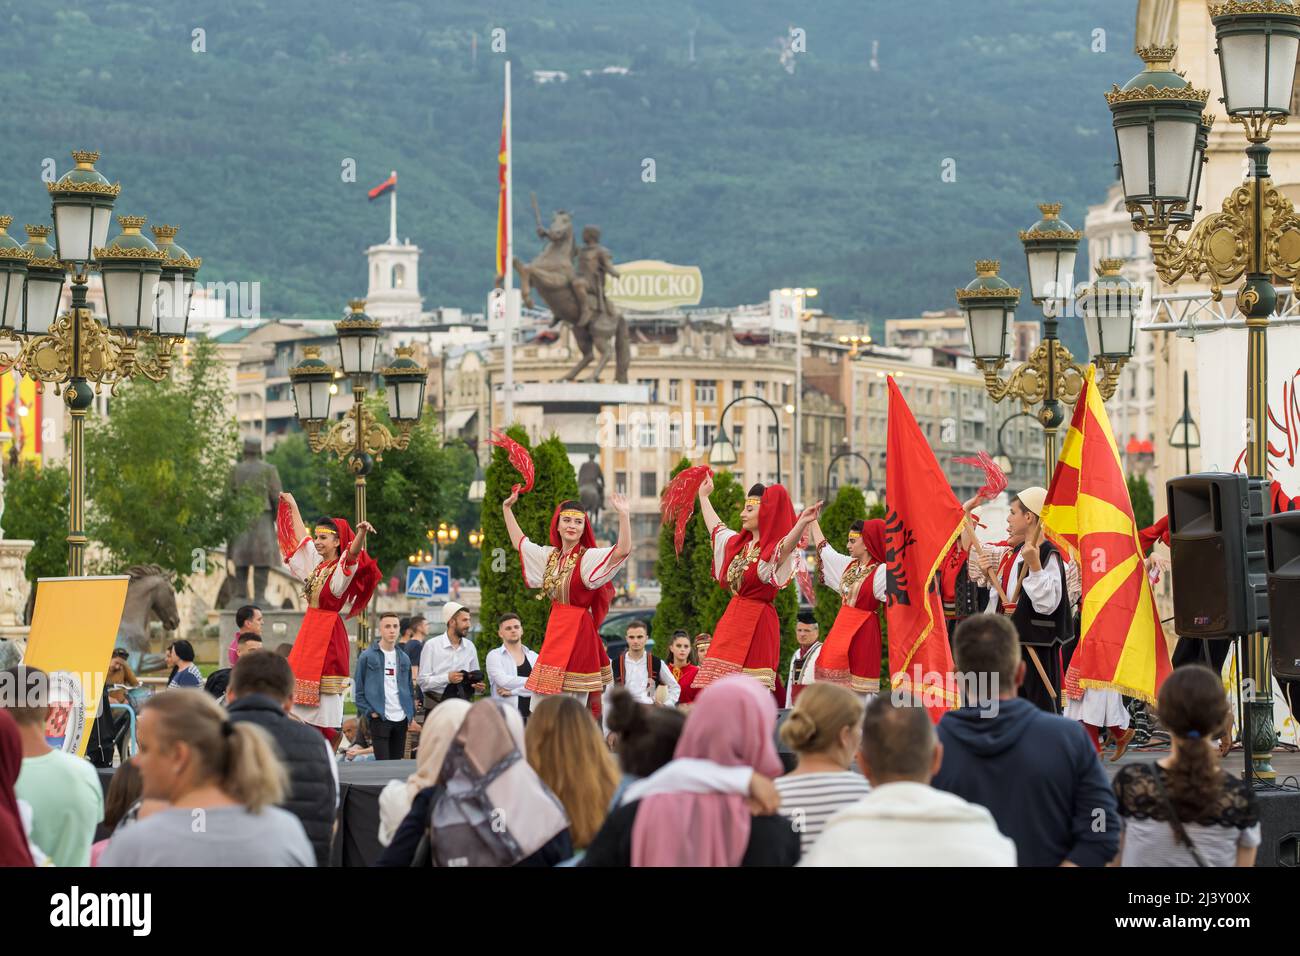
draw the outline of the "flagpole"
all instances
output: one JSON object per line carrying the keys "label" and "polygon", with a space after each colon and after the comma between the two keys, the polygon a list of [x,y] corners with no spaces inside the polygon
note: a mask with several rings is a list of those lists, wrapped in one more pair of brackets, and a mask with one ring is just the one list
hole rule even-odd
{"label": "flagpole", "polygon": [[506,131],[505,228],[506,235],[504,273],[504,427],[508,427],[513,421],[513,398],[514,386],[513,343],[514,323],[512,191],[514,159],[512,145],[513,127],[511,111],[511,62],[507,59],[505,63],[504,82],[504,94]]}
{"label": "flagpole", "polygon": [[[390,230],[389,245],[397,245],[396,212],[396,187],[394,183],[394,187],[390,192]],[[392,171],[391,176],[395,181],[396,175],[396,171]]]}

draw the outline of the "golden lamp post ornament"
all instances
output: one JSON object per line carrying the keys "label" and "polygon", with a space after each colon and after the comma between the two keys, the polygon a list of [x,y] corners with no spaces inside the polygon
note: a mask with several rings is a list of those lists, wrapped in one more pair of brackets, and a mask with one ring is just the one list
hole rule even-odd
{"label": "golden lamp post ornament", "polygon": [[[384,377],[388,416],[396,427],[396,432],[377,420],[365,401],[373,374],[382,323],[364,313],[365,300],[350,300],[348,316],[336,323],[341,362],[339,371],[322,360],[320,346],[306,346],[303,360],[290,371],[297,415],[313,452],[328,452],[345,461],[354,477],[354,523],[366,520],[366,478],[387,449],[406,450],[423,408],[427,369],[413,361],[413,347],[398,347],[393,363],[377,372]],[[330,404],[337,376],[350,376],[353,384],[353,406],[347,417],[330,422]],[[358,646],[368,643],[368,614],[362,614],[358,629]]]}
{"label": "golden lamp post ornament", "polygon": [[[120,184],[111,184],[95,167],[97,151],[73,151],[74,167],[47,187],[53,209],[53,225],[26,225],[27,243],[20,244],[7,233],[13,217],[0,215],[0,374],[15,369],[33,381],[39,393],[49,384],[68,406],[71,418],[68,440],[70,462],[69,575],[83,575],[86,538],[82,528],[85,506],[84,427],[86,413],[105,383],[114,391],[121,382],[140,376],[158,382],[169,374],[176,343],[185,339],[195,276],[202,262],[174,244],[177,226],[155,226],[158,245],[141,234],[145,217],[117,216],[122,232],[105,245]],[[100,272],[104,289],[105,317],[97,320],[87,300],[90,273]],[[71,275],[71,308],[59,314],[63,286]]]}
{"label": "golden lamp post ornament", "polygon": [[[1139,49],[1147,68],[1122,87],[1115,86],[1105,95],[1112,114],[1126,205],[1135,229],[1148,234],[1158,277],[1170,286],[1185,276],[1208,282],[1214,299],[1221,300],[1223,286],[1244,278],[1235,300],[1247,328],[1246,459],[1252,502],[1259,502],[1258,519],[1267,512],[1267,328],[1278,301],[1273,279],[1282,278],[1300,295],[1300,222],[1290,201],[1275,188],[1268,169],[1269,141],[1273,127],[1288,122],[1300,41],[1300,12],[1291,0],[1233,0],[1210,5],[1224,94],[1220,100],[1231,122],[1243,127],[1250,170],[1245,181],[1230,192],[1218,211],[1194,222],[1211,118],[1202,113],[1209,91],[1195,89],[1172,65],[1177,47]],[[1275,739],[1267,636],[1258,631],[1245,642],[1248,675],[1255,687],[1247,704],[1249,772],[1265,780],[1275,777],[1270,758]],[[1176,234],[1191,230],[1184,243]]]}

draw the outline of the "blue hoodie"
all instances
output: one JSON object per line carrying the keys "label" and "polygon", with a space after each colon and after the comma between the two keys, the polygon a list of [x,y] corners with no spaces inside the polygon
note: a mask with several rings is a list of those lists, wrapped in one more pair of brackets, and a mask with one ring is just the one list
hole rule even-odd
{"label": "blue hoodie", "polygon": [[941,766],[931,785],[988,808],[1002,833],[1015,841],[1020,866],[1056,866],[1066,859],[1080,866],[1103,866],[1117,854],[1121,829],[1115,795],[1093,746],[1082,726],[1073,720],[1050,714],[1021,698],[999,701],[996,716],[979,707],[967,707],[948,712],[938,724],[938,736],[944,748]]}

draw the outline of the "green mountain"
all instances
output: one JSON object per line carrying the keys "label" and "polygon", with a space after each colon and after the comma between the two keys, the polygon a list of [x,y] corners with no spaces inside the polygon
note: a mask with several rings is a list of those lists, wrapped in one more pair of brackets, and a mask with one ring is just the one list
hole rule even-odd
{"label": "green mountain", "polygon": [[[706,306],[761,301],[773,286],[817,285],[820,306],[837,314],[878,320],[952,305],[952,290],[972,278],[975,258],[1000,257],[1011,280],[1023,282],[1024,262],[1015,231],[1036,221],[1038,201],[1061,201],[1076,229],[1113,177],[1113,136],[1102,92],[1142,68],[1132,51],[1133,5],[1109,0],[934,0],[921,4],[874,0],[722,0],[625,5],[583,0],[460,0],[358,4],[327,0],[230,0],[208,4],[0,2],[0,47],[10,96],[0,124],[0,167],[9,177],[0,208],[20,223],[48,221],[49,207],[40,175],[48,157],[62,174],[75,147],[101,150],[100,170],[124,186],[117,209],[182,226],[179,242],[204,260],[204,281],[260,282],[264,314],[334,313],[367,287],[363,248],[387,236],[387,202],[367,203],[366,190],[399,170],[399,233],[421,246],[425,303],[480,310],[492,281],[503,59],[515,64],[515,225],[521,257],[538,251],[528,193],[536,191],[544,216],[562,206],[579,224],[598,223],[617,259],[660,258],[703,268]],[[539,70],[566,71],[568,82],[536,83]],[[780,58],[794,28],[796,40],[789,73]],[[505,29],[506,53],[492,51],[493,29]],[[347,160],[356,161],[356,182],[343,181]],[[643,181],[646,159],[654,160],[654,182]]]}

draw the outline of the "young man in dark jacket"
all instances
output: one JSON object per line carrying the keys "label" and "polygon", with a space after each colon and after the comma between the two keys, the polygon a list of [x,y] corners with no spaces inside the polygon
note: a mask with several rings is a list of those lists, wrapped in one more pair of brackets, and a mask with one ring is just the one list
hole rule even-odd
{"label": "young man in dark jacket", "polygon": [[1026,671],[1015,629],[1005,615],[983,614],[967,618],[956,630],[952,648],[959,680],[964,681],[965,706],[944,715],[937,732],[943,747],[943,762],[931,785],[989,809],[1003,834],[1015,841],[1020,866],[1103,866],[1117,854],[1120,834],[1115,795],[1088,737],[1079,723],[1044,711],[1017,695]]}
{"label": "young man in dark jacket", "polygon": [[289,794],[281,806],[299,818],[315,851],[318,866],[329,866],[330,849],[338,806],[339,791],[336,764],[328,744],[318,731],[291,716],[294,677],[288,661],[276,654],[254,653],[242,656],[233,669],[226,695],[229,717],[232,723],[247,721],[261,727],[273,740],[289,776]]}

